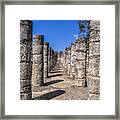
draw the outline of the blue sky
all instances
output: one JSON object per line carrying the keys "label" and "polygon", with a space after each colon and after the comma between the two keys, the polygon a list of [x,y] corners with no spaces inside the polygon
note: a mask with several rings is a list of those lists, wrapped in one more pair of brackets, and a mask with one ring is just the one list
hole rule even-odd
{"label": "blue sky", "polygon": [[44,41],[48,41],[49,42],[51,47],[55,50],[60,51],[64,50],[64,48],[69,47],[71,43],[75,41],[75,39],[74,35],[78,34],[79,30],[78,25],[78,20],[33,20],[33,34],[39,34],[44,35]]}

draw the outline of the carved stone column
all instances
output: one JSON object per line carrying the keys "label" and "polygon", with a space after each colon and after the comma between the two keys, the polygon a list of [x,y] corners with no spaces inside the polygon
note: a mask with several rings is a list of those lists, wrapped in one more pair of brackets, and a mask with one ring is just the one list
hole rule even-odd
{"label": "carved stone column", "polygon": [[70,79],[75,80],[75,64],[76,60],[75,57],[76,59],[75,47],[75,43],[72,43],[71,46],[71,60],[70,67],[71,65],[70,74]]}
{"label": "carved stone column", "polygon": [[85,63],[86,49],[85,40],[80,38],[80,39],[77,40],[76,45],[76,70],[75,81],[77,86],[79,86],[84,87],[85,85]]}
{"label": "carved stone column", "polygon": [[51,70],[51,47],[49,47],[48,52],[48,72],[52,71]]}
{"label": "carved stone column", "polygon": [[70,65],[71,59],[70,55],[71,57],[71,47],[69,47],[68,50],[68,70],[67,75],[68,73],[68,79],[70,75],[70,71],[71,67]]}
{"label": "carved stone column", "polygon": [[43,54],[43,43],[44,39],[43,41],[44,36],[42,35],[34,35],[33,38],[34,38],[33,49],[33,67],[32,74],[32,78],[33,92],[35,89],[33,88],[38,88],[38,87],[43,85],[44,81],[44,69]]}
{"label": "carved stone column", "polygon": [[47,78],[48,76],[48,53],[49,43],[47,41],[44,45],[44,78]]}
{"label": "carved stone column", "polygon": [[89,46],[88,64],[87,71],[87,78],[88,84],[89,94],[89,98],[92,99],[99,99],[100,91],[100,21],[90,21],[90,31]]}
{"label": "carved stone column", "polygon": [[20,23],[20,99],[23,100],[28,100],[32,99],[31,84],[32,67],[31,57],[32,55],[32,21],[26,20],[21,20]]}

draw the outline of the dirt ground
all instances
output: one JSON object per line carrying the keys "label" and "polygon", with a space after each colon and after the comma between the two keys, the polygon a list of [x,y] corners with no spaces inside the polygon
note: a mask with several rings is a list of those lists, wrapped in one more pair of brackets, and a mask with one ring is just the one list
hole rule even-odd
{"label": "dirt ground", "polygon": [[33,100],[87,100],[88,98],[88,94],[87,87],[85,88],[76,86],[74,81],[76,80],[70,80],[64,75],[64,71],[61,66],[57,66],[49,73],[48,78],[45,79],[45,83],[44,86],[40,87],[39,90],[36,91],[32,93]]}

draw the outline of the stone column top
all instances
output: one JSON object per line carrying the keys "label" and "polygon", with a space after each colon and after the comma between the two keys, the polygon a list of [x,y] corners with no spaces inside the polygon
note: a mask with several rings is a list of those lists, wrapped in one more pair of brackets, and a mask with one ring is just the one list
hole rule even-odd
{"label": "stone column top", "polygon": [[66,49],[65,47],[65,51],[68,51],[68,46]]}
{"label": "stone column top", "polygon": [[43,39],[44,37],[44,35],[40,35],[34,34],[33,37],[33,39]]}
{"label": "stone column top", "polygon": [[20,20],[20,24],[21,26],[26,25],[32,25],[32,21],[30,20]]}
{"label": "stone column top", "polygon": [[49,42],[46,42],[43,44],[49,46]]}
{"label": "stone column top", "polygon": [[34,36],[33,34],[33,39],[39,41],[40,44],[43,44],[44,40],[44,35],[39,35],[35,34]]}

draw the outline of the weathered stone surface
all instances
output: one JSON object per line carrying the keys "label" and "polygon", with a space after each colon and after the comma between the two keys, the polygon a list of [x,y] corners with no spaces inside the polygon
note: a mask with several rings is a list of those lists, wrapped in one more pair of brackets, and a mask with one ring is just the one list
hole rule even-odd
{"label": "weathered stone surface", "polygon": [[24,88],[25,87],[30,85],[31,84],[31,80],[27,79],[29,80],[21,80],[20,82],[20,86]]}
{"label": "weathered stone surface", "polygon": [[32,71],[32,75],[36,74],[40,72],[41,72],[43,66],[42,62],[41,64],[34,64],[32,65],[32,69],[35,69],[33,70]]}
{"label": "weathered stone surface", "polygon": [[32,80],[33,87],[34,86],[42,86],[44,82],[43,80],[44,78],[43,77],[43,73],[41,72],[37,73],[35,73],[32,77],[33,82]]}
{"label": "weathered stone surface", "polygon": [[20,79],[23,80],[31,79],[32,71],[32,65],[29,63],[24,62],[20,63]]}
{"label": "weathered stone surface", "polygon": [[32,21],[28,20],[21,20],[20,23],[20,41],[26,41],[33,42],[31,41],[32,35]]}
{"label": "weathered stone surface", "polygon": [[42,86],[44,82],[44,67],[43,52],[43,48],[44,36],[42,35],[34,35],[33,38],[34,38],[33,49],[33,64],[32,68],[33,66],[32,73],[32,85],[35,86]]}
{"label": "weathered stone surface", "polygon": [[42,51],[41,52],[42,46],[39,45],[41,44],[34,44],[33,47],[33,55],[38,54],[36,55],[41,54],[43,53],[41,53]]}
{"label": "weathered stone surface", "polygon": [[50,67],[51,69],[50,65],[51,67],[51,48],[52,47],[48,48],[48,72],[50,72]]}
{"label": "weathered stone surface", "polygon": [[29,93],[30,89],[31,91],[31,86],[30,85],[26,85],[28,86],[21,87],[20,92],[22,93],[26,92],[24,93]]}
{"label": "weathered stone surface", "polygon": [[32,99],[31,83],[32,67],[32,21],[25,20],[21,20],[20,23],[20,99],[23,100],[28,100]]}
{"label": "weathered stone surface", "polygon": [[90,76],[98,77],[96,76],[100,77],[100,57],[93,57],[89,59],[89,65],[87,73],[89,77]]}
{"label": "weathered stone surface", "polygon": [[79,87],[83,87],[85,83],[83,82],[85,82],[85,78],[82,78],[76,77],[75,81],[75,85]]}
{"label": "weathered stone surface", "polygon": [[89,93],[92,94],[96,94],[96,95],[100,94],[100,77],[95,77],[87,76],[87,82],[89,90]]}
{"label": "weathered stone surface", "polygon": [[89,42],[90,40],[89,45],[89,53],[87,59],[88,59],[87,62],[88,60],[87,71],[87,83],[89,91],[89,99],[93,100],[95,99],[99,99],[100,93],[100,22],[98,21],[91,21],[90,24],[90,35]]}
{"label": "weathered stone surface", "polygon": [[92,56],[95,55],[93,56],[100,55],[100,42],[90,42],[89,45],[89,56]]}
{"label": "weathered stone surface", "polygon": [[32,56],[31,52],[32,50],[31,43],[30,43],[26,41],[22,42],[20,42],[20,58],[21,62],[30,62],[31,60],[31,56]]}
{"label": "weathered stone surface", "polygon": [[80,69],[81,70],[85,69],[85,60],[79,60],[81,61],[76,61],[76,69]]}
{"label": "weathered stone surface", "polygon": [[76,61],[81,61],[85,60],[86,53],[85,52],[77,51],[76,54]]}
{"label": "weathered stone surface", "polygon": [[30,93],[21,93],[20,96],[21,100],[31,100],[32,96],[32,94]]}
{"label": "weathered stone surface", "polygon": [[49,43],[47,42],[45,43],[44,44],[44,78],[48,77],[48,53]]}
{"label": "weathered stone surface", "polygon": [[[40,62],[43,58],[42,52],[41,54],[37,54],[33,55],[33,63],[35,64],[39,64],[37,63],[42,64],[44,64],[42,62],[44,61]],[[40,51],[41,50],[44,48],[40,47]]]}
{"label": "weathered stone surface", "polygon": [[82,39],[78,39],[76,42],[76,51],[79,52],[79,51],[84,52],[86,51],[86,47],[85,40],[81,38]]}

